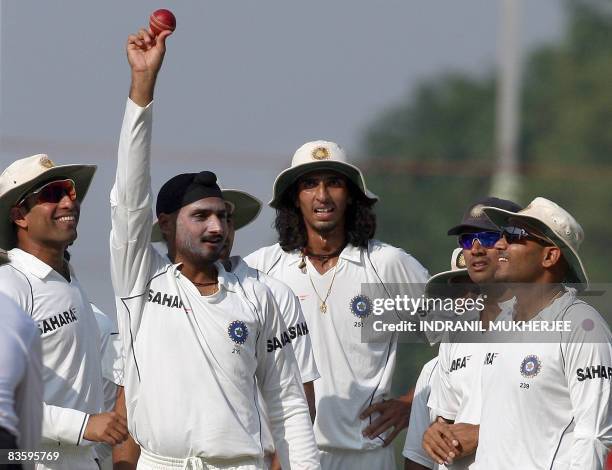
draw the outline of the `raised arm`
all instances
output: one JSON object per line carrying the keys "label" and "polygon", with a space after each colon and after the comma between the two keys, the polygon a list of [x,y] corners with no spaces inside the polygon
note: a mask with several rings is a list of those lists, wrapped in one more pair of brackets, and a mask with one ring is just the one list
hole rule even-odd
{"label": "raised arm", "polygon": [[140,30],[137,34],[129,35],[126,48],[128,60],[131,70],[131,86],[120,137],[116,178],[111,193],[111,215],[112,227],[110,244],[111,252],[111,273],[115,292],[118,297],[126,297],[143,288],[148,280],[155,259],[155,253],[150,244],[150,231],[152,223],[152,202],[150,168],[150,154],[152,119],[152,101],[156,79],[162,64],[165,53],[165,39],[171,32],[165,31],[155,38],[146,30]]}

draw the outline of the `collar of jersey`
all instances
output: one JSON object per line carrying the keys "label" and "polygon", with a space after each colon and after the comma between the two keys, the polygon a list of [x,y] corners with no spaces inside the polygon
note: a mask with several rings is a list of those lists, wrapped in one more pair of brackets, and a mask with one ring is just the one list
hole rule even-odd
{"label": "collar of jersey", "polygon": [[[361,252],[361,248],[353,246],[352,244],[347,244],[341,253],[340,252],[339,258],[347,260],[356,263],[360,264],[362,261]],[[301,254],[299,250],[295,250],[289,253],[290,258],[287,264],[295,264],[301,261]]]}
{"label": "collar of jersey", "polygon": [[[40,279],[43,279],[53,272],[54,272],[53,268],[48,265],[33,255],[18,248],[13,248],[8,252],[10,261],[16,261],[33,275]],[[70,267],[70,271],[72,275],[72,270]]]}
{"label": "collar of jersey", "polygon": [[[225,270],[221,262],[218,261],[214,263],[218,271],[218,275],[217,277],[219,288],[224,287],[227,291],[229,285],[228,274]],[[178,267],[182,266],[182,263],[177,263],[172,265],[172,269],[174,273],[174,275],[178,277],[181,273]]]}

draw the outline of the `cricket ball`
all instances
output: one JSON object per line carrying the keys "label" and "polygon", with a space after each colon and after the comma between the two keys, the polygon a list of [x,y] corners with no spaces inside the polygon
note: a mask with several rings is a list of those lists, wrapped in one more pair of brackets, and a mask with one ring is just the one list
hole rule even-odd
{"label": "cricket ball", "polygon": [[173,13],[166,9],[158,9],[151,14],[149,21],[150,28],[154,35],[156,36],[165,30],[175,31],[176,25],[176,19]]}

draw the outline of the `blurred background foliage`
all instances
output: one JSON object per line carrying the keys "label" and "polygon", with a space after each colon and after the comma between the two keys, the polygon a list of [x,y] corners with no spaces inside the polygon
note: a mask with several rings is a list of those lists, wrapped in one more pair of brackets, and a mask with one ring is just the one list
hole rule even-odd
{"label": "blurred background foliage", "polygon": [[[495,71],[493,65],[489,71],[478,75],[451,73],[426,80],[402,101],[391,106],[374,119],[364,132],[365,165],[369,186],[382,198],[377,210],[379,221],[378,238],[405,249],[419,260],[433,273],[448,269],[450,254],[456,243],[455,238],[446,236],[446,231],[460,220],[465,208],[478,199],[490,195],[491,179],[495,166]],[[521,173],[521,195],[518,203],[525,205],[536,196],[544,196],[557,202],[573,214],[583,226],[587,237],[580,250],[592,281],[610,282],[609,244],[612,239],[612,170],[612,4],[608,1],[567,1],[567,28],[559,42],[523,52],[519,153]],[[422,365],[437,351],[424,345],[401,345],[399,367],[394,386],[395,393],[403,393],[414,384]]]}

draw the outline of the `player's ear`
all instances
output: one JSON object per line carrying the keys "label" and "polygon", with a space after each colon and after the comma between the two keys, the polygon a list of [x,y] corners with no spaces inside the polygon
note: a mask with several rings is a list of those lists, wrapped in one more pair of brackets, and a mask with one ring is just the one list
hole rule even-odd
{"label": "player's ear", "polygon": [[176,220],[178,211],[171,214],[160,213],[158,219],[159,227],[165,241],[168,242],[168,240],[174,240],[176,231]]}
{"label": "player's ear", "polygon": [[16,226],[24,229],[27,228],[27,221],[25,218],[26,213],[25,209],[21,206],[11,207],[10,211],[9,216],[11,220]]}
{"label": "player's ear", "polygon": [[543,258],[542,263],[543,267],[549,269],[556,265],[561,263],[562,255],[561,251],[558,247],[554,246],[546,246],[543,251]]}

